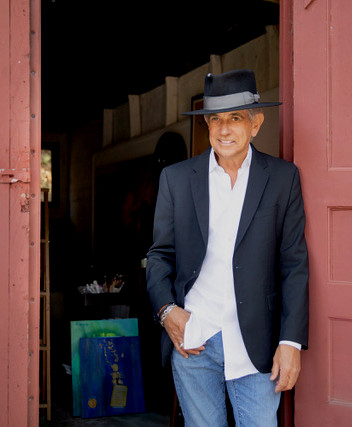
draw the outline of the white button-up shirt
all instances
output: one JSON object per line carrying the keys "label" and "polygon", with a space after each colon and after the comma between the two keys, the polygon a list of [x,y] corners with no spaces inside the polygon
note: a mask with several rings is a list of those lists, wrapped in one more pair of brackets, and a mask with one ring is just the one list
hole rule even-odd
{"label": "white button-up shirt", "polygon": [[230,176],[218,165],[213,151],[211,149],[209,169],[209,230],[207,250],[199,276],[191,289],[185,297],[185,309],[192,313],[185,329],[184,344],[185,349],[197,348],[202,345],[217,332],[222,331],[226,380],[233,379],[258,372],[250,360],[245,347],[238,322],[232,262],[237,233],[247,186],[252,154],[252,150],[250,146],[248,153],[238,172],[235,184],[232,189]]}

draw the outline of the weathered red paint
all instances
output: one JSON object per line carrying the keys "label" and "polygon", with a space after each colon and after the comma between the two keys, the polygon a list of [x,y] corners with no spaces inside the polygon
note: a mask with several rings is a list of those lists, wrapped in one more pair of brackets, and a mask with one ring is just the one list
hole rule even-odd
{"label": "weathered red paint", "polygon": [[351,262],[352,244],[352,171],[351,114],[350,96],[351,92],[352,57],[350,48],[352,41],[352,29],[351,25],[352,5],[351,0],[293,1],[294,81],[294,160],[300,169],[307,216],[307,238],[310,256],[310,349],[303,353],[302,371],[295,392],[295,423],[296,427],[311,426],[352,426],[352,266]]}
{"label": "weathered red paint", "polygon": [[[280,3],[280,90],[280,99],[283,104],[280,108],[280,156],[288,161],[293,161],[293,62],[292,17],[292,0],[287,0]],[[292,427],[294,424],[294,415],[293,411],[294,403],[293,390],[282,393],[279,415],[280,427]]]}
{"label": "weathered red paint", "polygon": [[283,104],[280,108],[280,157],[281,157],[288,161],[293,161],[293,37],[292,30],[293,26],[292,15],[292,0],[287,0],[280,3],[280,9],[280,82],[279,86],[280,96],[280,100]]}
{"label": "weathered red paint", "polygon": [[[0,425],[8,426],[8,390],[9,382],[8,367],[9,363],[8,354],[8,293],[9,237],[9,185],[0,185],[0,232],[1,236],[0,243],[0,335],[0,378],[2,379],[0,389]],[[10,36],[9,25],[9,4],[6,2],[0,2],[0,41],[1,45],[0,54],[0,118],[1,121],[0,130],[0,167],[5,168],[9,168],[9,110],[8,106],[9,98],[9,81],[10,77],[9,66],[9,40]]]}
{"label": "weathered red paint", "polygon": [[[0,395],[0,426],[38,426],[39,364],[39,283],[40,219],[40,42],[40,10],[39,1],[0,1],[0,170],[4,169],[0,184],[0,326],[0,376],[1,380]],[[5,174],[13,171],[13,180],[7,179]],[[37,69],[37,77],[31,73],[31,68]]]}
{"label": "weathered red paint", "polygon": [[29,259],[29,286],[28,290],[29,304],[29,315],[28,319],[29,329],[29,339],[28,388],[29,403],[28,412],[28,426],[37,426],[39,422],[39,349],[40,297],[40,228],[41,220],[40,216],[41,202],[41,179],[40,175],[41,165],[41,5],[40,0],[31,0],[30,21],[30,111],[31,116],[30,129],[30,168],[31,172],[30,195],[29,203],[30,205],[30,221],[29,240],[35,244],[30,244]]}

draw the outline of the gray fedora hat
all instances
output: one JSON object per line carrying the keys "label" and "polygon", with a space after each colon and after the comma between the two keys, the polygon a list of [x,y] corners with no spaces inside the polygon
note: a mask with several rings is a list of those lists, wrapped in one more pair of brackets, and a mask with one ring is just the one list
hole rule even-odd
{"label": "gray fedora hat", "polygon": [[181,113],[184,115],[194,115],[218,113],[240,110],[267,107],[280,105],[282,102],[259,102],[260,97],[257,91],[255,76],[253,70],[244,69],[240,69],[227,72],[219,75],[207,74],[205,78],[203,103],[204,103],[203,109]]}

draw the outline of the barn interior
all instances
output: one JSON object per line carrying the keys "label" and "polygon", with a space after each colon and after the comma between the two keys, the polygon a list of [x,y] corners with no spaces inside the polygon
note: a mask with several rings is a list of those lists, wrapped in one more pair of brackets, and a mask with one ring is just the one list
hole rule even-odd
{"label": "barn interior", "polygon": [[[42,161],[43,187],[50,187],[48,205],[49,261],[45,264],[50,280],[49,328],[50,339],[49,360],[41,370],[41,398],[50,408],[44,404],[41,413],[41,425],[72,425],[83,417],[73,413],[71,326],[76,321],[111,319],[137,319],[139,334],[145,408],[142,415],[146,417],[156,416],[165,425],[170,425],[170,417],[173,413],[174,393],[169,368],[162,368],[159,351],[161,328],[154,319],[145,287],[145,257],[152,240],[153,216],[160,172],[165,166],[198,154],[209,145],[202,117],[192,119],[181,114],[202,103],[204,76],[209,72],[218,73],[237,68],[251,68],[256,72],[258,89],[263,101],[279,100],[279,0],[250,0],[219,4],[169,2],[162,5],[125,3],[114,1],[42,0]],[[273,107],[266,113],[263,129],[253,144],[260,150],[279,157],[279,107]],[[100,294],[89,292],[88,286],[95,283],[100,284]],[[181,425],[182,417],[178,414],[177,422]]]}

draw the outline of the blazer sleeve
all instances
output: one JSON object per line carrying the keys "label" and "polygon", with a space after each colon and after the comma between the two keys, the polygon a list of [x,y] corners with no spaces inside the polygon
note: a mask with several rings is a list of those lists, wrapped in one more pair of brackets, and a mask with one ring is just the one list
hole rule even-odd
{"label": "blazer sleeve", "polygon": [[280,340],[286,340],[296,342],[301,344],[303,349],[308,347],[308,256],[306,243],[304,234],[305,226],[305,216],[299,174],[296,167],[292,183],[282,230],[282,235],[280,249],[280,261],[282,286],[281,288],[282,296]]}
{"label": "blazer sleeve", "polygon": [[153,238],[154,242],[147,254],[147,265],[146,272],[147,288],[155,315],[160,309],[164,305],[171,302],[175,302],[174,289],[173,285],[175,276],[175,257],[173,200],[171,194],[167,176],[165,168],[160,176],[159,188],[155,212]]}

